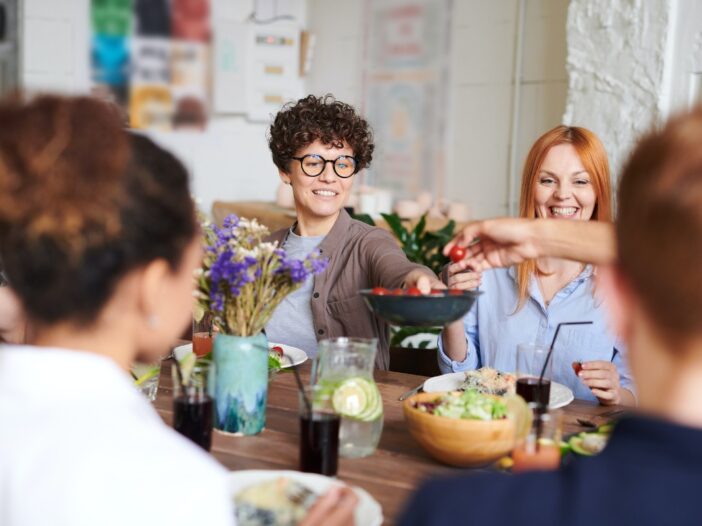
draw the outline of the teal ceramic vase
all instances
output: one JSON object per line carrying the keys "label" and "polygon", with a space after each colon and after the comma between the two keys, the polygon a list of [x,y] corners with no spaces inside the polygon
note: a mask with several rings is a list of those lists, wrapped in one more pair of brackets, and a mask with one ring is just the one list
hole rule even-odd
{"label": "teal ceramic vase", "polygon": [[253,435],[262,431],[265,425],[265,413],[267,398],[268,376],[268,343],[265,335],[261,333],[255,336],[243,337],[219,334],[214,339],[213,352],[216,373],[215,384],[215,428],[221,431],[246,435]]}

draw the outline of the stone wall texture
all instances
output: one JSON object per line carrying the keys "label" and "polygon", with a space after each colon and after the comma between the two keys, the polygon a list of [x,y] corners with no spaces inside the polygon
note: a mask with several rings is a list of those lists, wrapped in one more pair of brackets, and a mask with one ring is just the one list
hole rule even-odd
{"label": "stone wall texture", "polygon": [[670,35],[674,20],[674,0],[571,0],[567,18],[567,51],[568,93],[563,120],[565,124],[584,126],[597,134],[606,146],[615,180],[637,138],[666,116],[667,71],[666,64]]}

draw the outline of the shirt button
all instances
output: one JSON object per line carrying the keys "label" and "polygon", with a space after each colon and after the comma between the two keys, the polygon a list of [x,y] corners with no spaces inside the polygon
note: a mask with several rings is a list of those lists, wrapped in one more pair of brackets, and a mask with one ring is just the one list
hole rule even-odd
{"label": "shirt button", "polygon": [[320,329],[316,332],[321,335],[324,334],[324,329]]}
{"label": "shirt button", "polygon": [[319,293],[318,292],[314,292],[313,297],[313,298],[317,298],[319,297]]}

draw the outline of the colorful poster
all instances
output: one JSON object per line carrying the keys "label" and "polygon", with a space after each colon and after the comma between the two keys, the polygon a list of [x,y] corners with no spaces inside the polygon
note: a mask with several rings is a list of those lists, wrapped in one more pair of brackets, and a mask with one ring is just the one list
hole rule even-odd
{"label": "colorful poster", "polygon": [[132,27],[132,0],[91,0],[91,17],[92,31],[91,54],[91,77],[95,87],[95,92],[106,98],[110,98],[122,106],[126,105],[129,87],[130,47],[130,35]]}
{"label": "colorful poster", "polygon": [[448,66],[446,62],[449,55],[451,0],[370,0],[367,5],[370,24],[366,37],[366,67],[364,85],[364,103],[365,111],[375,131],[376,149],[372,166],[368,174],[368,182],[374,186],[391,189],[396,197],[413,197],[426,190],[437,190],[440,194],[445,175],[447,103],[448,99]]}
{"label": "colorful poster", "polygon": [[129,113],[129,122],[132,127],[163,130],[180,129],[205,129],[209,110],[210,88],[210,41],[211,35],[210,0],[91,0],[92,40],[92,76],[95,94],[118,101]]}
{"label": "colorful poster", "polygon": [[157,37],[134,37],[132,48],[132,63],[129,113],[130,115],[130,125],[135,128],[166,130],[172,129],[173,111],[173,99],[171,91],[171,57],[172,43],[169,38]]}

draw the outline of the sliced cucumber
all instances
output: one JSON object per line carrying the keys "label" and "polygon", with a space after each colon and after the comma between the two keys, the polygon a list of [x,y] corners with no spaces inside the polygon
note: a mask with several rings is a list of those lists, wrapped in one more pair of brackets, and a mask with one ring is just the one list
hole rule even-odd
{"label": "sliced cucumber", "polygon": [[579,435],[570,438],[569,443],[570,449],[575,453],[586,456],[593,456],[593,453],[587,450],[582,447],[583,437]]}

